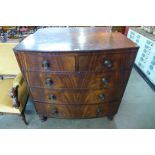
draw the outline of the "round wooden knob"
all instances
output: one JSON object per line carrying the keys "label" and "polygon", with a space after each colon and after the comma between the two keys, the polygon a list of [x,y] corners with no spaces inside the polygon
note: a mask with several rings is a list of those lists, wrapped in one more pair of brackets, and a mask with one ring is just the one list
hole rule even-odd
{"label": "round wooden knob", "polygon": [[48,97],[49,100],[52,101],[56,100],[56,96],[52,94],[51,93]]}
{"label": "round wooden knob", "polygon": [[54,84],[53,83],[52,79],[48,78],[45,80],[45,85],[49,87],[50,87]]}
{"label": "round wooden knob", "polygon": [[107,85],[109,83],[107,79],[103,77],[101,80],[104,85]]}
{"label": "round wooden knob", "polygon": [[109,61],[108,59],[104,61],[104,66],[108,68],[112,68],[112,64],[110,60]]}
{"label": "round wooden knob", "polygon": [[105,95],[103,94],[99,94],[99,96],[100,100],[104,101],[105,99]]}
{"label": "round wooden knob", "polygon": [[48,61],[49,60],[45,60],[42,62],[42,66],[44,70],[47,70],[48,69],[50,65]]}

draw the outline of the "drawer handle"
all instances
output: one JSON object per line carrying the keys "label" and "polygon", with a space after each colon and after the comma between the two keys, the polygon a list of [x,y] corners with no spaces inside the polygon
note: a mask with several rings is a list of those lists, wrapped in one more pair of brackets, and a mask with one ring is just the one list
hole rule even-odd
{"label": "drawer handle", "polygon": [[53,115],[57,115],[58,114],[58,110],[55,108],[51,110],[51,114]]}
{"label": "drawer handle", "polygon": [[109,81],[105,78],[103,77],[101,80],[104,85],[108,85]]}
{"label": "drawer handle", "polygon": [[49,87],[50,87],[54,84],[53,83],[52,79],[48,78],[45,80],[45,85]]}
{"label": "drawer handle", "polygon": [[49,60],[44,60],[42,63],[42,68],[43,66],[44,70],[47,70],[48,69],[50,65],[48,61]]}
{"label": "drawer handle", "polygon": [[104,101],[105,99],[105,95],[103,94],[99,94],[99,96],[100,100]]}
{"label": "drawer handle", "polygon": [[112,68],[112,64],[110,60],[109,61],[108,59],[104,61],[104,66],[108,68]]}
{"label": "drawer handle", "polygon": [[48,99],[51,101],[56,100],[56,96],[52,94],[48,96]]}

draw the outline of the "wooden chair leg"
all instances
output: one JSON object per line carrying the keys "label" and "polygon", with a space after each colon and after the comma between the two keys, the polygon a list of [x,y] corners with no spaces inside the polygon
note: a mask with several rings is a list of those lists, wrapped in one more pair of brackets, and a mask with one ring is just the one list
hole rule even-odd
{"label": "wooden chair leg", "polygon": [[27,124],[28,126],[28,122],[27,121],[24,113],[21,113],[21,115],[22,119],[26,126]]}

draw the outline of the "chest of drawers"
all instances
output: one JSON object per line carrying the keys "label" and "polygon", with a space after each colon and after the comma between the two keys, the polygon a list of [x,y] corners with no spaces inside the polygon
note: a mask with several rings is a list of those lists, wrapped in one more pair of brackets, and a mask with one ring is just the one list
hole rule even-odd
{"label": "chest of drawers", "polygon": [[101,29],[96,27],[85,28],[49,28],[41,29],[18,44],[14,49],[15,54],[24,77],[28,84],[30,94],[34,103],[37,113],[44,119],[48,117],[65,118],[89,118],[105,116],[112,118],[117,112],[130,74],[136,55],[138,48],[139,47],[120,33],[105,33],[100,30]]}

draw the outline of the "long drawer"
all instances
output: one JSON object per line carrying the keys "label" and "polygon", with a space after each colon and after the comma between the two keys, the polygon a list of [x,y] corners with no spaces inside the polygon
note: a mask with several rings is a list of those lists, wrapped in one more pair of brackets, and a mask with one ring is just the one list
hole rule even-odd
{"label": "long drawer", "polygon": [[95,74],[89,73],[67,73],[69,74],[63,73],[53,73],[43,72],[45,73],[39,72],[26,72],[25,75],[28,81],[30,87],[34,87],[51,88],[93,88],[97,89],[104,88],[109,88],[116,87],[124,85],[128,81],[129,71],[126,71],[122,72],[115,72],[99,73]]}
{"label": "long drawer", "polygon": [[65,118],[85,118],[100,117],[108,114],[108,115],[116,113],[117,109],[119,105],[119,102],[114,102],[105,104],[97,105],[55,105],[47,104],[40,102],[36,102],[34,103],[37,113],[41,116],[48,117]]}
{"label": "long drawer", "polygon": [[73,89],[67,90],[68,89],[60,90],[48,89],[30,88],[33,99],[35,101],[45,102],[53,104],[97,104],[102,103],[119,100],[122,97],[124,88],[122,86],[121,88],[113,89],[114,88],[109,89],[95,90],[83,90],[81,89],[77,90]]}

